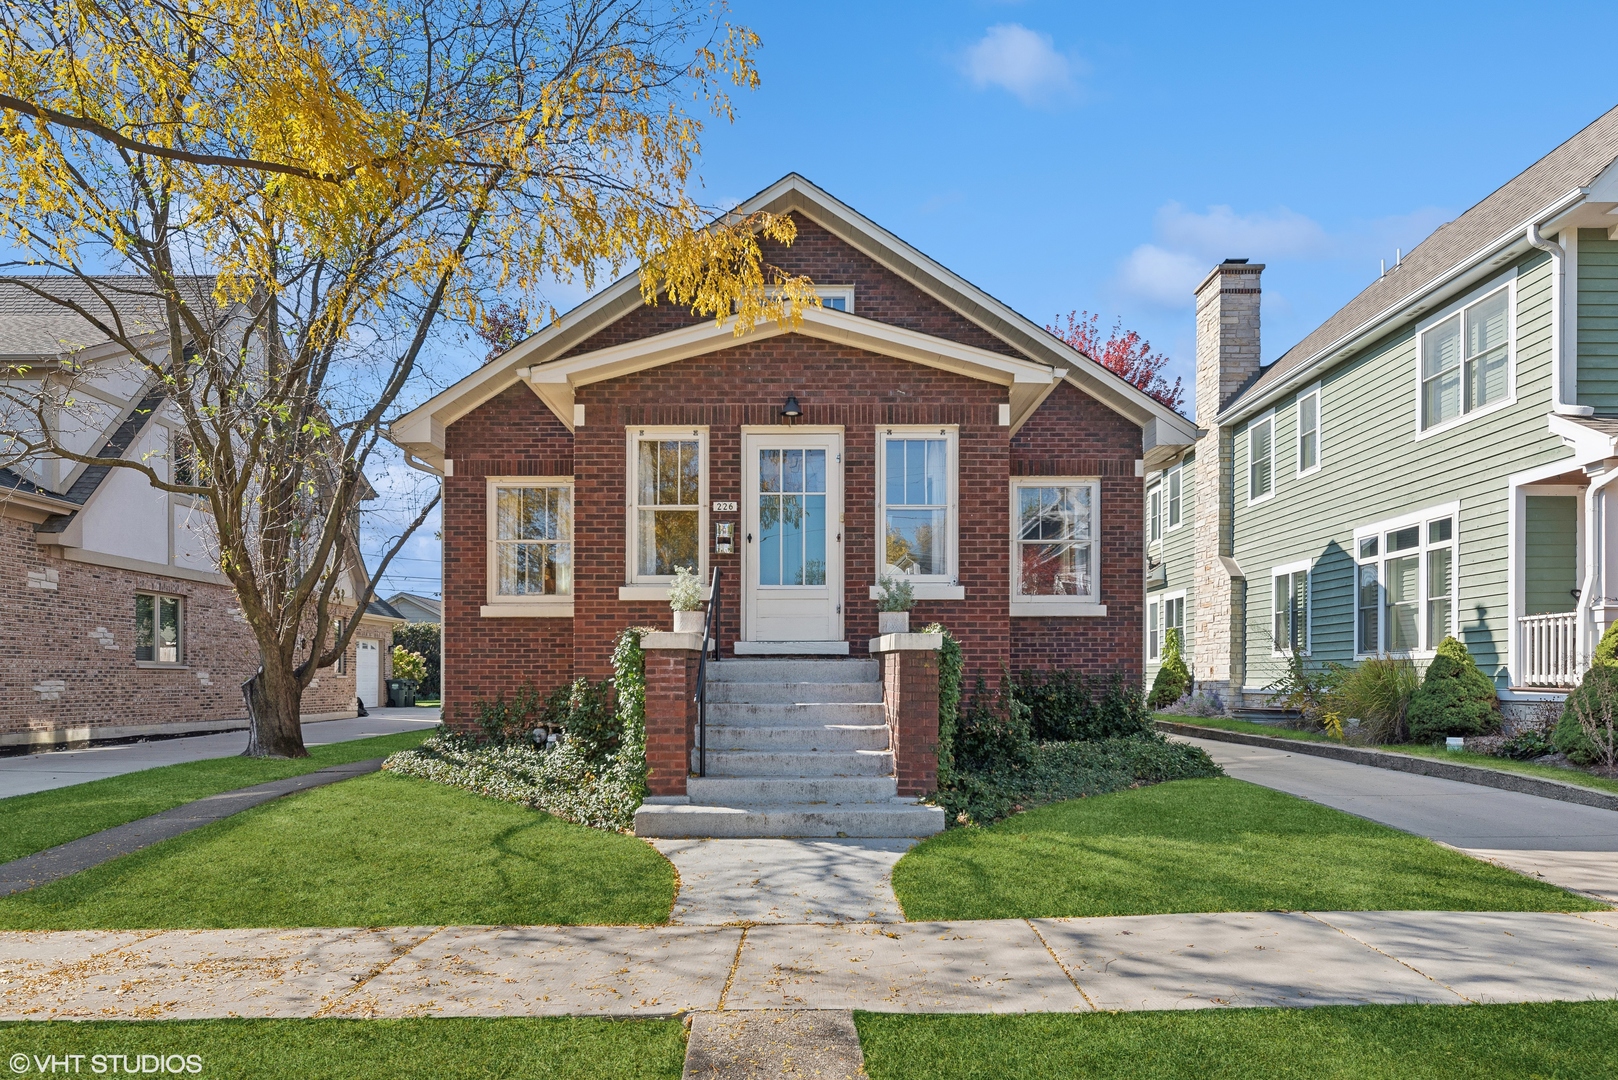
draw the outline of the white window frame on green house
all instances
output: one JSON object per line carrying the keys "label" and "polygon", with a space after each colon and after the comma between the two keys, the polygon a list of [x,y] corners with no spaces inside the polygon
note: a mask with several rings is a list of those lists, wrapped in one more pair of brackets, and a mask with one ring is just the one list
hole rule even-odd
{"label": "white window frame on green house", "polygon": [[[901,577],[911,582],[914,598],[918,600],[957,600],[965,598],[965,589],[958,584],[959,518],[958,482],[958,425],[890,425],[876,429],[876,565],[879,575]],[[892,508],[942,509],[945,513],[944,547],[941,571],[929,574],[910,574],[887,564],[887,525],[890,508],[887,489],[888,450],[890,441],[941,440],[945,441],[945,490],[943,503],[892,503]],[[879,587],[872,583],[873,594]]]}
{"label": "white window frame on green house", "polygon": [[[709,527],[709,429],[704,426],[634,426],[626,429],[626,501],[625,586],[619,589],[619,600],[666,600],[674,574],[642,573],[640,567],[641,511],[697,512],[696,542],[698,564],[695,569],[707,592],[709,577],[709,545],[707,541]],[[698,488],[696,503],[642,503],[640,496],[640,444],[644,442],[691,442],[697,442]]]}
{"label": "white window frame on green house", "polygon": [[1184,524],[1183,503],[1183,464],[1179,464],[1168,470],[1164,482],[1164,501],[1165,521],[1163,530],[1165,534],[1179,528]]}
{"label": "white window frame on green house", "polygon": [[[1277,484],[1275,468],[1275,411],[1271,409],[1251,420],[1246,428],[1246,473],[1247,505],[1254,505],[1274,498]],[[1255,494],[1255,469],[1258,459],[1254,452],[1255,433],[1262,428],[1267,432],[1268,442],[1268,489],[1263,493]]]}
{"label": "white window frame on green house", "polygon": [[[1312,653],[1312,618],[1313,610],[1312,593],[1314,577],[1312,562],[1307,559],[1272,567],[1270,571],[1271,593],[1271,655],[1277,657],[1293,655],[1292,641],[1295,636],[1301,638],[1300,655],[1307,656]],[[1279,583],[1286,579],[1288,604],[1287,627],[1284,632],[1279,622],[1281,615],[1279,602],[1280,590]],[[1297,578],[1301,575],[1303,580],[1302,611],[1298,612],[1292,606],[1297,597]],[[1297,632],[1294,621],[1300,614],[1303,622],[1301,634]]]}
{"label": "white window frame on green house", "polygon": [[1163,534],[1163,506],[1166,484],[1161,480],[1151,486],[1147,494],[1147,542],[1149,547],[1154,547],[1161,542]]}
{"label": "white window frame on green house", "polygon": [[[1354,640],[1356,660],[1381,655],[1430,658],[1443,634],[1435,631],[1436,616],[1447,616],[1447,634],[1455,635],[1459,622],[1459,502],[1450,502],[1359,527],[1354,531],[1351,552],[1355,560],[1354,598]],[[1393,647],[1389,630],[1393,604],[1414,605],[1416,644],[1412,647]],[[1389,600],[1389,564],[1414,559],[1416,593],[1414,599]],[[1362,614],[1365,610],[1365,572],[1373,567],[1376,591],[1377,641],[1375,649],[1368,649],[1362,633]],[[1442,560],[1448,560],[1448,598],[1435,594],[1432,586],[1435,575],[1443,568]],[[1394,535],[1415,528],[1415,543],[1389,551]],[[1433,527],[1447,519],[1449,523],[1448,537],[1443,539]],[[1434,606],[1447,599],[1447,612]],[[1367,542],[1374,542],[1374,550],[1367,550]]]}
{"label": "white window frame on green house", "polygon": [[[1181,631],[1181,654],[1183,659],[1190,660],[1190,652],[1185,632],[1185,606],[1187,591],[1182,589],[1163,593],[1153,597],[1148,602],[1148,662],[1160,662],[1166,645],[1166,631],[1172,626]],[[1172,621],[1177,615],[1179,622]]]}
{"label": "white window frame on green house", "polygon": [[[135,593],[135,618],[136,666],[143,668],[165,668],[182,667],[186,665],[187,637],[185,597],[142,590]],[[166,646],[160,639],[164,609],[174,611],[175,640]],[[148,608],[147,613],[151,621],[149,645],[141,645],[141,629],[143,600]],[[164,648],[173,648],[172,657],[163,657]],[[144,647],[151,654],[142,659],[141,652]]]}
{"label": "white window frame on green house", "polygon": [[[1512,406],[1516,401],[1517,309],[1517,273],[1512,269],[1504,279],[1497,278],[1447,305],[1418,323],[1415,335],[1415,436],[1418,440],[1444,432],[1468,421]],[[1456,416],[1429,422],[1427,414],[1428,385],[1440,376],[1427,373],[1426,353],[1451,320],[1458,320],[1459,351],[1455,365],[1440,369],[1441,373],[1455,372]],[[1505,387],[1501,398],[1469,407],[1470,376],[1476,359],[1504,348]],[[1472,352],[1470,312],[1502,295],[1505,305],[1505,340],[1479,352]]]}
{"label": "white window frame on green house", "polygon": [[[486,508],[487,554],[485,603],[480,607],[480,617],[573,617],[572,569],[574,565],[573,510],[573,478],[563,476],[496,476],[486,478],[487,498]],[[502,493],[520,490],[556,491],[565,502],[566,537],[500,536],[500,501]],[[555,592],[501,592],[500,565],[502,551],[517,547],[556,547],[566,549],[561,553],[569,570],[565,582],[558,575]]]}
{"label": "white window frame on green house", "polygon": [[[1013,617],[1068,616],[1106,616],[1107,610],[1100,597],[1101,567],[1101,485],[1098,477],[1021,476],[1012,479],[1010,520],[1012,536],[1010,574],[1012,590],[1009,613]],[[1020,493],[1026,488],[1066,488],[1083,489],[1088,495],[1089,511],[1088,536],[1053,538],[1056,543],[1083,548],[1088,567],[1089,592],[1084,593],[1042,595],[1022,593],[1022,549],[1024,545],[1041,543],[1041,539],[1024,539]]]}
{"label": "white window frame on green house", "polygon": [[[1298,395],[1295,402],[1295,474],[1300,477],[1311,475],[1320,469],[1322,462],[1323,436],[1321,383],[1317,382]],[[1313,429],[1305,429],[1303,421],[1305,402],[1311,403],[1314,417]],[[1313,463],[1305,464],[1306,438],[1312,435]]]}

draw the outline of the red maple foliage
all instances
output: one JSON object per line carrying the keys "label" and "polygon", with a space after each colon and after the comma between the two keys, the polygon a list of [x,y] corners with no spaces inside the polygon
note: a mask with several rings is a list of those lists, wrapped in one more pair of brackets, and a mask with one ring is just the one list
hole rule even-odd
{"label": "red maple foliage", "polygon": [[1115,321],[1105,341],[1100,334],[1098,314],[1070,311],[1066,317],[1066,328],[1048,324],[1046,329],[1070,346],[1124,379],[1171,409],[1179,410],[1185,399],[1183,380],[1176,378],[1171,385],[1161,372],[1169,362],[1168,355],[1153,352],[1149,343],[1136,331],[1122,329],[1121,320]]}
{"label": "red maple foliage", "polygon": [[492,361],[516,344],[527,338],[531,332],[527,313],[522,307],[515,307],[502,300],[482,310],[472,331],[489,347],[484,362]]}

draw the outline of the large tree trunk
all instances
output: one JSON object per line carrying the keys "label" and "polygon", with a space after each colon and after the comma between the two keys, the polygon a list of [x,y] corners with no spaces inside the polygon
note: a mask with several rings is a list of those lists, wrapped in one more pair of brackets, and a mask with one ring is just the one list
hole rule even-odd
{"label": "large tree trunk", "polygon": [[302,740],[300,715],[302,686],[294,673],[261,667],[242,687],[249,715],[249,744],[243,756],[259,757],[300,758],[309,756]]}

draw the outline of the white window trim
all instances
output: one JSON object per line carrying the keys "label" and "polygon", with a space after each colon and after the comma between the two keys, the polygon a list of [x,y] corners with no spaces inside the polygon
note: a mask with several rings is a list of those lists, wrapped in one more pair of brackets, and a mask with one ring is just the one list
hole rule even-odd
{"label": "white window trim", "polygon": [[[1496,278],[1442,308],[1419,323],[1414,332],[1414,421],[1415,439],[1420,440],[1447,432],[1474,419],[1511,407],[1516,403],[1516,367],[1518,339],[1517,271],[1513,268],[1502,278]],[[1421,339],[1427,331],[1473,304],[1503,289],[1507,291],[1508,336],[1507,341],[1507,393],[1502,400],[1460,415],[1450,421],[1427,428],[1422,427],[1422,388]]]}
{"label": "white window trim", "polygon": [[[1148,634],[1147,664],[1161,666],[1164,650],[1166,646],[1166,615],[1169,602],[1179,600],[1184,603],[1189,592],[1183,588],[1156,594],[1148,600],[1148,608],[1156,614],[1156,628],[1155,635],[1151,635],[1149,614],[1147,626]],[[1182,633],[1182,658],[1190,662],[1189,648]]]}
{"label": "white window trim", "polygon": [[136,589],[133,594],[153,597],[153,608],[154,656],[156,648],[156,636],[159,630],[161,618],[161,601],[167,598],[178,602],[179,622],[176,646],[178,659],[174,661],[150,660],[135,660],[136,669],[188,669],[188,628],[189,618],[187,597],[174,593],[166,593],[148,589]]}
{"label": "white window trim", "polygon": [[916,600],[933,598],[924,595],[924,586],[944,586],[951,589],[960,588],[958,556],[959,548],[958,451],[959,425],[936,424],[932,425],[890,425],[877,428],[875,433],[876,475],[876,557],[875,566],[879,576],[886,573],[886,439],[891,436],[943,436],[946,440],[946,554],[947,574],[905,576],[912,584]]}
{"label": "white window trim", "polygon": [[[1354,660],[1362,660],[1381,655],[1391,655],[1413,659],[1428,659],[1435,655],[1435,642],[1424,648],[1391,654],[1383,648],[1388,634],[1382,565],[1388,557],[1384,534],[1414,525],[1420,526],[1419,547],[1396,553],[1396,557],[1414,552],[1421,557],[1418,598],[1419,632],[1425,638],[1427,595],[1426,554],[1431,548],[1449,546],[1454,553],[1451,569],[1451,632],[1458,635],[1460,599],[1460,542],[1461,534],[1460,501],[1452,501],[1359,527],[1354,530],[1351,552],[1355,573],[1352,604]],[[1371,537],[1378,538],[1378,553],[1375,557],[1378,577],[1378,652],[1361,651],[1359,638],[1358,569],[1368,561],[1361,559],[1359,553],[1360,540]],[[1452,523],[1451,540],[1437,544],[1428,543],[1426,522],[1450,516]]]}
{"label": "white window trim", "polygon": [[[1294,464],[1296,475],[1301,478],[1318,472],[1323,463],[1324,426],[1322,384],[1316,382],[1296,396],[1294,407]],[[1301,405],[1303,400],[1313,395],[1315,401],[1315,464],[1308,468],[1301,468],[1303,430],[1301,426]]]}
{"label": "white window trim", "polygon": [[[851,284],[838,286],[816,285],[813,290],[822,301],[831,298],[839,298],[844,301],[845,309],[842,313],[854,314],[855,292],[855,287]],[[837,309],[822,308],[826,310],[835,310]]]}
{"label": "white window trim", "polygon": [[[1011,537],[1009,552],[1010,616],[1015,617],[1098,617],[1107,615],[1107,607],[1100,599],[1102,575],[1101,483],[1099,477],[1055,476],[1031,476],[1013,476],[1010,486],[1009,530]],[[1018,593],[1018,492],[1019,488],[1086,484],[1092,488],[1092,579],[1095,591],[1093,599],[1063,596],[1029,596]]]}
{"label": "white window trim", "polygon": [[[1270,567],[1269,584],[1271,598],[1270,625],[1272,639],[1275,612],[1274,607],[1274,580],[1277,576],[1302,572],[1307,574],[1307,590],[1305,596],[1305,611],[1304,646],[1300,655],[1312,656],[1313,604],[1313,591],[1316,581],[1314,564],[1311,560],[1305,559]],[[1290,650],[1279,647],[1279,642],[1271,641],[1271,657],[1281,658],[1291,655]]]}
{"label": "white window trim", "polygon": [[[1165,472],[1147,488],[1145,501],[1147,510],[1146,533],[1148,550],[1155,550],[1162,544],[1165,531],[1167,485]],[[1154,498],[1156,502],[1156,509],[1154,513]]]}
{"label": "white window trim", "polygon": [[[1164,525],[1162,531],[1165,536],[1170,532],[1180,529],[1186,524],[1186,516],[1184,474],[1184,463],[1176,465],[1165,472],[1163,481],[1164,499]],[[1172,486],[1177,478],[1180,485],[1180,518],[1178,523],[1173,523],[1169,510],[1171,499]]]}
{"label": "white window trim", "polygon": [[[522,596],[506,597],[496,594],[497,564],[495,535],[497,528],[497,490],[501,488],[530,487],[567,487],[572,506],[573,480],[572,476],[496,476],[486,478],[486,603],[480,607],[480,617],[489,618],[533,617],[538,618],[571,618],[574,614],[574,594],[549,597]],[[568,544],[574,545],[571,535]]]}
{"label": "white window trim", "polygon": [[[1246,501],[1249,506],[1264,503],[1274,498],[1278,485],[1275,464],[1276,436],[1275,411],[1271,409],[1250,421],[1245,431],[1246,445],[1246,473],[1244,481],[1247,497]],[[1252,493],[1253,434],[1258,425],[1268,423],[1270,432],[1270,488],[1268,492],[1255,498]]]}
{"label": "white window trim", "polygon": [[666,600],[673,575],[642,575],[637,572],[636,554],[638,537],[638,519],[636,497],[638,488],[636,474],[638,459],[636,443],[646,438],[696,438],[698,442],[699,466],[698,523],[699,577],[705,584],[710,580],[708,535],[709,529],[709,485],[710,481],[709,430],[706,426],[648,426],[631,426],[625,429],[625,586],[619,590],[619,600]]}

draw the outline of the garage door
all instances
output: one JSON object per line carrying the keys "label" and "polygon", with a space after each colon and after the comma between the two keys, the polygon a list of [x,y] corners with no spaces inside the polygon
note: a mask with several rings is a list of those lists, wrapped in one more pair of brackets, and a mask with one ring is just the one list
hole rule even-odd
{"label": "garage door", "polygon": [[357,657],[356,656],[357,694],[367,709],[377,707],[381,702],[379,693],[380,675],[380,651],[377,642],[363,639],[356,639]]}

